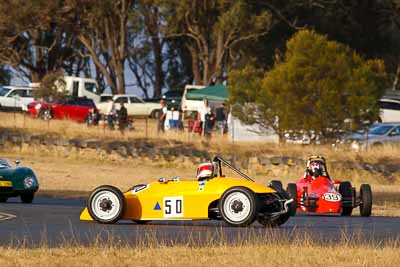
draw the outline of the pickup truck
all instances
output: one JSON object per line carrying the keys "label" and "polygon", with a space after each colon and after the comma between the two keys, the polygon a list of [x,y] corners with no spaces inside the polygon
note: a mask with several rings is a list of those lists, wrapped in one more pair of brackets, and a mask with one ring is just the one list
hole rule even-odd
{"label": "pickup truck", "polygon": [[[120,104],[123,103],[127,110],[128,116],[146,117],[157,118],[159,115],[160,109],[161,107],[159,103],[150,102],[146,102],[141,98],[136,95],[132,94],[120,94],[112,96],[112,98],[118,111],[120,108]],[[105,114],[107,112],[107,108],[108,104],[106,100],[97,104],[97,107],[101,113]]]}

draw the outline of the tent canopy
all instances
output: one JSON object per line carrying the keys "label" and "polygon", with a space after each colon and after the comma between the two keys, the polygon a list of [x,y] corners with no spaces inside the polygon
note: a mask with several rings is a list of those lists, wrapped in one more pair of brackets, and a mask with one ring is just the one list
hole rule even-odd
{"label": "tent canopy", "polygon": [[226,86],[221,84],[220,85],[216,85],[207,87],[202,89],[194,89],[187,92],[186,97],[187,99],[194,100],[201,100],[205,98],[209,100],[218,101],[223,101],[227,100],[228,96],[228,92]]}

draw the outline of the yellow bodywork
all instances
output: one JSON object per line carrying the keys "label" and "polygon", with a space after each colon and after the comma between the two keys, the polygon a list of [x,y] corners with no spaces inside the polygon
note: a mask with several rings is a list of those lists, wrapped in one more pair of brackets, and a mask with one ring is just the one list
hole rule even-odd
{"label": "yellow bodywork", "polygon": [[[171,220],[181,219],[185,220],[208,219],[209,204],[221,198],[222,194],[230,188],[238,186],[246,187],[256,193],[276,193],[272,188],[253,182],[247,180],[234,178],[217,177],[207,181],[181,181],[153,182],[147,185],[145,189],[135,192],[135,190],[129,191],[124,193],[126,206],[125,211],[121,219],[132,220]],[[81,214],[80,220],[93,220],[86,207]]]}

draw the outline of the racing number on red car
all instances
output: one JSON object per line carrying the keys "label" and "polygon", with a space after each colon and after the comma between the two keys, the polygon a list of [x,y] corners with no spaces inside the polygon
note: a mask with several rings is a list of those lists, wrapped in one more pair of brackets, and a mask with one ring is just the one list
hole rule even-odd
{"label": "racing number on red car", "polygon": [[179,197],[167,197],[163,198],[164,208],[164,217],[183,217],[183,197],[181,196],[177,196]]}
{"label": "racing number on red car", "polygon": [[339,194],[331,193],[326,193],[323,195],[323,199],[325,199],[327,201],[333,202],[337,202],[341,200],[341,196]]}

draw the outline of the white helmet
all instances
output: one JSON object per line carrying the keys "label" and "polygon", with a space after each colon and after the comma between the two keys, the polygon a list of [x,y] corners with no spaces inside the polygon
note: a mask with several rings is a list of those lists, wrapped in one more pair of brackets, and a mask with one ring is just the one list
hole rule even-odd
{"label": "white helmet", "polygon": [[213,164],[208,162],[209,163],[204,163],[200,164],[197,170],[197,178],[198,180],[202,180],[208,178],[212,178],[213,174],[214,167]]}

